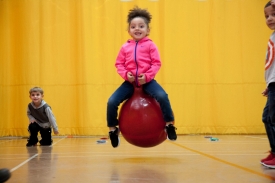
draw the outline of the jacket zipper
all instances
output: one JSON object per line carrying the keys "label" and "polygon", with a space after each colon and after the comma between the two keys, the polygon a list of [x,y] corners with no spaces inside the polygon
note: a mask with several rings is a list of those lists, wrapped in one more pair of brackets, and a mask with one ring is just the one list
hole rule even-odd
{"label": "jacket zipper", "polygon": [[136,86],[138,86],[138,74],[137,76],[138,72],[138,65],[136,56],[137,50],[138,41],[136,41],[135,50],[135,57],[136,69],[137,67],[135,77],[136,77],[135,80]]}

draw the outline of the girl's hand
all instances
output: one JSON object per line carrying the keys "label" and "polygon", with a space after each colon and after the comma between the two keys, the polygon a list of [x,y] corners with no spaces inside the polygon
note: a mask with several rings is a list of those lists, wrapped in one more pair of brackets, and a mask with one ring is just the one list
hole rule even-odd
{"label": "girl's hand", "polygon": [[145,74],[140,74],[138,77],[138,81],[140,85],[142,85],[146,83],[146,78]]}
{"label": "girl's hand", "polygon": [[266,88],[262,93],[263,96],[267,97],[268,93],[268,88]]}
{"label": "girl's hand", "polygon": [[131,83],[135,81],[135,78],[131,72],[128,72],[127,74],[127,78],[130,83],[131,81]]}
{"label": "girl's hand", "polygon": [[60,133],[58,131],[54,131],[54,134],[57,135]]}

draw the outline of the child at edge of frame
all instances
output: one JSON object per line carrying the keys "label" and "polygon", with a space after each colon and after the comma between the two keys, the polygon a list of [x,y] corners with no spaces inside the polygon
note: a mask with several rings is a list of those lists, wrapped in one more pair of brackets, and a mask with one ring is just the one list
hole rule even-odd
{"label": "child at edge of frame", "polygon": [[271,0],[266,4],[264,8],[264,12],[266,23],[269,29],[273,30],[273,32],[270,37],[268,43],[268,47],[266,56],[265,67],[265,76],[266,88],[262,93],[263,96],[267,97],[266,105],[265,106],[263,110],[262,116],[262,120],[264,124],[269,143],[270,147],[271,148],[268,156],[260,161],[261,164],[269,168],[275,168],[275,99],[274,101],[275,95],[275,63],[274,58],[275,50],[274,52],[275,34],[275,0]]}
{"label": "child at edge of frame", "polygon": [[28,141],[26,145],[27,147],[36,146],[38,142],[38,133],[39,131],[41,135],[41,139],[39,142],[41,146],[51,146],[52,144],[52,129],[50,128],[53,128],[54,134],[57,135],[59,134],[57,125],[56,120],[53,114],[50,106],[43,100],[44,94],[44,92],[42,88],[38,87],[32,87],[29,92],[29,96],[32,102],[28,104],[27,110],[27,114],[29,121],[28,131],[30,135],[28,139]]}
{"label": "child at edge of frame", "polygon": [[116,59],[115,66],[119,75],[124,79],[124,81],[109,98],[107,105],[107,125],[109,128],[109,137],[114,148],[118,147],[120,141],[119,136],[120,131],[118,127],[119,123],[117,110],[119,105],[124,101],[130,98],[134,92],[134,85],[141,86],[144,92],[154,97],[160,104],[166,125],[165,129],[167,134],[167,139],[174,141],[177,137],[174,125],[174,118],[169,99],[167,94],[154,78],[161,66],[161,63],[158,49],[151,39],[148,38],[150,31],[151,14],[146,9],[142,9],[136,6],[129,11],[127,19],[128,27],[128,32],[132,39],[129,39],[121,48]]}

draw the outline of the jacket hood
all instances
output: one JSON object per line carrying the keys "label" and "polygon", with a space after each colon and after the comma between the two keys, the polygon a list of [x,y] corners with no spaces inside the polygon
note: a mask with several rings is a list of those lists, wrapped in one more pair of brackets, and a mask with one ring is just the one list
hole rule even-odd
{"label": "jacket hood", "polygon": [[36,109],[40,108],[47,103],[43,100],[41,102],[41,105],[38,107],[35,106],[33,102],[31,102],[31,105]]}

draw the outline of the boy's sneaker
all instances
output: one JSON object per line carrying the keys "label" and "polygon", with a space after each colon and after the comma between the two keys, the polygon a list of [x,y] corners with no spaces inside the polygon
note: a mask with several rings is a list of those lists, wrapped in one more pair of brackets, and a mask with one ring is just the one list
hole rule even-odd
{"label": "boy's sneaker", "polygon": [[275,154],[274,154],[271,152],[269,152],[270,154],[265,158],[260,161],[260,162],[262,165],[265,161],[269,161],[275,158]]}
{"label": "boy's sneaker", "polygon": [[111,141],[111,143],[114,148],[118,147],[120,141],[118,135],[119,137],[119,129],[116,127],[115,131],[110,131],[109,133],[109,137]]}
{"label": "boy's sneaker", "polygon": [[273,168],[274,170],[275,166],[275,158],[272,158],[274,159],[267,161],[265,161],[261,164],[269,168]]}
{"label": "boy's sneaker", "polygon": [[39,141],[39,142],[41,146],[51,146],[53,141],[52,140],[49,142],[45,142],[42,140]]}
{"label": "boy's sneaker", "polygon": [[29,142],[25,145],[28,147],[35,146],[38,144],[33,144]]}
{"label": "boy's sneaker", "polygon": [[170,141],[175,141],[177,138],[176,131],[175,133],[176,127],[175,128],[173,124],[168,124],[170,125],[166,126],[167,139],[172,140]]}

